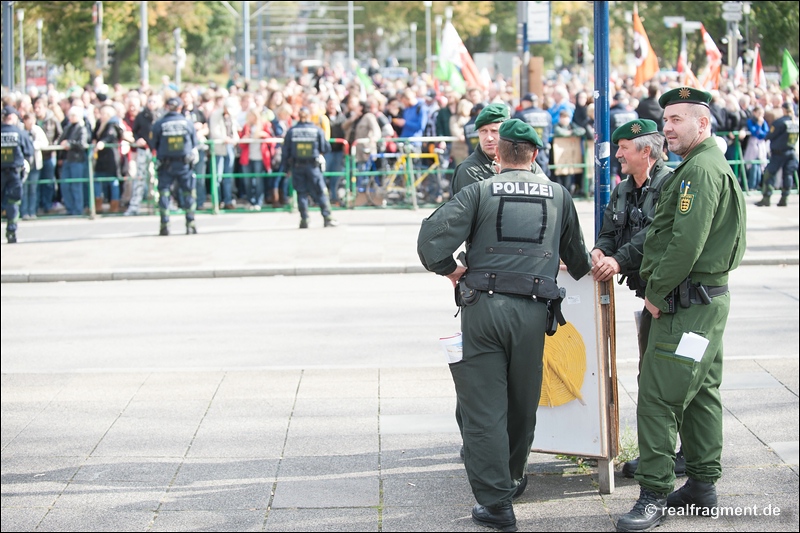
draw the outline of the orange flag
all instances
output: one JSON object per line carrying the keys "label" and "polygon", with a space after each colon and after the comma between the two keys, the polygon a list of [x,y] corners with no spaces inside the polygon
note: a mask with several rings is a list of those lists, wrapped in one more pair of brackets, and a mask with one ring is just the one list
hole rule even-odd
{"label": "orange flag", "polygon": [[635,78],[635,85],[639,86],[649,81],[656,75],[659,70],[658,61],[657,57],[651,46],[641,21],[638,14],[638,10],[634,9],[633,18],[634,42],[634,52],[637,62],[637,66]]}
{"label": "orange flag", "polygon": [[700,80],[705,90],[718,89],[719,87],[722,61],[722,55],[710,34],[706,31],[703,25],[701,28],[707,59],[707,70]]}

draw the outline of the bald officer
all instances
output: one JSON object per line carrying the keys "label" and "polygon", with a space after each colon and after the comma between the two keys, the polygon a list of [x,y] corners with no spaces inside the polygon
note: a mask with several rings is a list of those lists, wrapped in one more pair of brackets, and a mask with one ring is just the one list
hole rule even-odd
{"label": "bald officer", "polygon": [[[471,515],[477,524],[507,531],[517,530],[512,499],[522,494],[527,484],[526,467],[533,439],[542,378],[542,360],[546,330],[551,328],[564,294],[556,282],[561,258],[575,280],[590,272],[591,266],[572,198],[562,186],[529,171],[541,141],[532,127],[516,118],[503,122],[498,131],[498,156],[501,173],[466,187],[422,222],[418,240],[418,255],[426,269],[448,278],[457,288],[461,309],[463,340],[463,360],[450,365],[462,417],[466,470],[476,502]],[[468,239],[472,240],[467,255],[468,269],[457,265],[452,254]]]}
{"label": "bald officer", "polygon": [[[663,94],[658,101],[664,110],[664,133],[670,150],[684,159],[663,187],[654,219],[646,236],[640,273],[646,282],[645,305],[653,318],[639,377],[637,423],[640,458],[635,477],[640,486],[640,497],[633,509],[618,519],[617,531],[647,531],[664,521],[666,506],[691,509],[694,514],[711,514],[717,503],[715,483],[721,477],[722,429],[722,408],[719,387],[721,382],[723,357],[722,339],[729,311],[728,273],[739,265],[745,250],[746,215],[744,198],[737,180],[711,133],[710,93],[690,87],[679,87]],[[683,487],[674,492],[674,452],[678,432],[681,437],[688,479]]]}

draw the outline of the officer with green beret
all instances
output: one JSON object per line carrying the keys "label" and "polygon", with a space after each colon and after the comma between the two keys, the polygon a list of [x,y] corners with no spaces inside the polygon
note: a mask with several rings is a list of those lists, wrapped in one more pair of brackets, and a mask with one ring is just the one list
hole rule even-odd
{"label": "officer with green beret", "polygon": [[[533,439],[541,387],[545,332],[551,329],[564,294],[557,284],[560,259],[566,264],[569,274],[577,280],[592,270],[573,200],[564,187],[530,171],[542,141],[531,126],[515,118],[499,126],[497,156],[502,172],[464,188],[422,222],[418,240],[418,254],[425,269],[449,278],[456,288],[463,335],[463,360],[450,365],[462,418],[466,473],[477,502],[471,514],[477,524],[508,531],[516,531],[512,499],[521,495],[527,484],[527,463]],[[468,239],[467,268],[457,264],[452,254]]]}
{"label": "officer with green beret", "polygon": [[[451,183],[451,197],[468,185],[496,174],[494,163],[498,139],[498,133],[500,124],[509,118],[509,108],[504,104],[498,102],[487,106],[476,116],[475,125],[479,141],[474,151],[459,165],[455,169]],[[535,161],[531,166],[531,170],[536,173],[543,172]],[[540,149],[544,146],[540,138],[538,145]]]}
{"label": "officer with green beret", "polygon": [[[663,154],[664,138],[658,131],[656,122],[648,119],[634,119],[620,126],[612,133],[612,143],[617,146],[616,156],[621,166],[622,173],[626,176],[613,191],[609,202],[605,209],[603,223],[594,247],[591,252],[594,280],[607,281],[620,274],[619,283],[625,282],[637,297],[644,299],[646,286],[639,273],[647,228],[652,222],[662,186],[673,171],[664,164]],[[652,316],[645,307],[641,313],[638,328],[639,354],[640,360],[646,348]],[[633,477],[638,464],[638,458],[624,464],[622,472],[625,477]],[[682,452],[676,454],[675,475],[684,475],[685,469]]]}
{"label": "officer with green beret", "polygon": [[[508,108],[503,104],[491,104],[482,110],[476,119],[476,123],[479,127],[480,143],[476,150],[456,168],[451,185],[451,198],[462,189],[468,185],[496,175],[495,160],[501,124],[509,118]],[[537,154],[544,144],[535,129],[533,129],[533,143],[536,148]],[[534,161],[530,167],[532,172],[548,179],[539,166]],[[456,404],[456,419],[460,429],[462,426],[462,421],[458,404]],[[460,453],[463,460],[464,452],[463,446]],[[467,242],[467,251],[470,246]]]}
{"label": "officer with green beret", "polygon": [[[612,143],[618,146],[616,156],[620,162],[623,174],[627,176],[613,191],[604,213],[603,224],[592,252],[593,274],[596,281],[607,281],[620,274],[619,284],[625,283],[640,298],[644,298],[645,284],[639,274],[646,231],[653,219],[662,186],[667,178],[672,174],[672,169],[664,165],[663,154],[664,136],[658,132],[656,123],[648,119],[636,119],[623,124],[612,133]],[[641,327],[639,331],[640,357],[646,347],[650,316],[646,309],[642,313]]]}
{"label": "officer with green beret", "polygon": [[[665,109],[663,130],[669,149],[684,159],[663,185],[654,219],[647,231],[640,274],[646,282],[645,305],[653,318],[639,376],[637,419],[640,458],[635,477],[640,486],[640,497],[633,509],[617,520],[617,531],[648,531],[665,520],[665,507],[690,508],[692,512],[710,515],[717,504],[715,483],[721,476],[722,428],[722,407],[719,389],[723,359],[722,339],[729,311],[728,273],[739,265],[745,250],[746,215],[744,198],[737,179],[711,134],[710,93],[690,87],[679,87],[663,94],[658,103]],[[688,479],[683,487],[674,491],[674,451],[678,433],[681,437]]]}
{"label": "officer with green beret", "polygon": [[479,181],[495,174],[494,163],[498,139],[498,133],[501,123],[509,119],[510,115],[509,108],[503,103],[493,103],[483,108],[475,119],[474,128],[479,141],[473,152],[461,163],[456,167],[451,182],[451,197],[467,185]]}

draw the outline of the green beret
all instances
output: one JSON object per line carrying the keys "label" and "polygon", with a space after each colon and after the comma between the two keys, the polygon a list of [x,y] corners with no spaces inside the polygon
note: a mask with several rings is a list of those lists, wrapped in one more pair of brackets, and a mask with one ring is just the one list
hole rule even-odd
{"label": "green beret", "polygon": [[504,104],[500,103],[494,103],[485,107],[478,115],[475,122],[475,129],[476,131],[485,125],[504,121],[510,118],[509,108]]}
{"label": "green beret", "polygon": [[621,139],[631,140],[637,137],[658,133],[657,125],[654,121],[647,119],[637,119],[628,122],[619,127],[613,132],[612,139],[612,144],[618,144]]}
{"label": "green beret", "polygon": [[536,148],[541,148],[543,144],[535,129],[525,122],[518,119],[506,120],[500,127],[499,132],[500,139],[515,143],[520,142],[525,142],[533,144]]}
{"label": "green beret", "polygon": [[708,108],[713,96],[705,91],[691,87],[684,86],[665,92],[659,99],[659,105],[663,108],[673,104],[686,103],[703,105]]}

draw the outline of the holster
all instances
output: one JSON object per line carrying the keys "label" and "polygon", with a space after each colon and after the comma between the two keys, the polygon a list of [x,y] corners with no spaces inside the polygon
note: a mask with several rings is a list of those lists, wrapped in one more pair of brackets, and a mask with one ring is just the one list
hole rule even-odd
{"label": "holster", "polygon": [[458,307],[466,307],[472,305],[477,302],[481,291],[468,287],[462,278],[455,286],[455,302]]}
{"label": "holster", "polygon": [[547,305],[547,320],[545,332],[548,336],[552,336],[556,333],[558,325],[566,325],[566,320],[561,310],[561,304],[566,294],[566,289],[562,287],[563,288],[559,288],[559,297],[557,298],[548,300]]}

